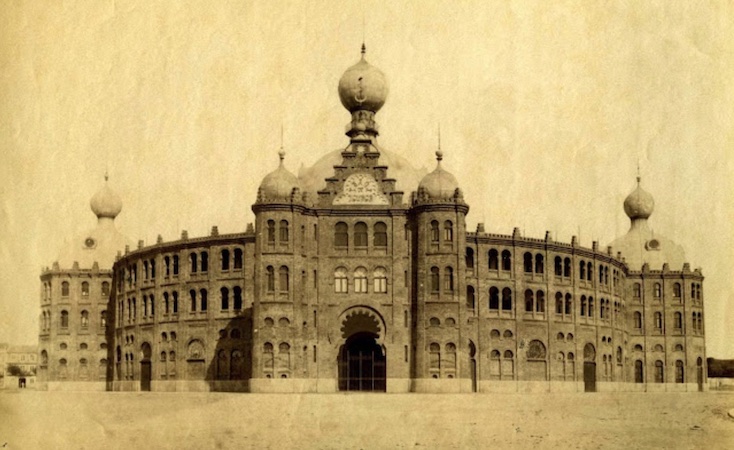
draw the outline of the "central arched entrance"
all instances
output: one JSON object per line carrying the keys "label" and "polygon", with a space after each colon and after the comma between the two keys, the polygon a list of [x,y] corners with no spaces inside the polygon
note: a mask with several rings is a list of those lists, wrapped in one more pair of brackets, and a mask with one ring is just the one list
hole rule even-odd
{"label": "central arched entrance", "polygon": [[338,355],[338,386],[340,391],[353,391],[386,392],[386,353],[380,338],[384,331],[384,324],[378,313],[371,308],[363,307],[354,307],[344,312],[341,321],[341,336],[345,343],[340,347]]}
{"label": "central arched entrance", "polygon": [[386,358],[381,346],[376,341],[377,336],[368,332],[361,332],[350,336],[342,347],[339,356],[339,389],[343,391],[369,391],[384,392],[386,388]]}

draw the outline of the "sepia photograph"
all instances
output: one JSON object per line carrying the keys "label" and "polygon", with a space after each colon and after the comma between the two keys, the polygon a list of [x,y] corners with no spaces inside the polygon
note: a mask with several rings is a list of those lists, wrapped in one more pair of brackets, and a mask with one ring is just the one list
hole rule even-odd
{"label": "sepia photograph", "polygon": [[417,448],[725,449],[734,446],[734,135],[734,3],[724,0],[658,1],[305,1],[11,0],[0,11],[0,447],[11,449],[181,448],[364,449]]}

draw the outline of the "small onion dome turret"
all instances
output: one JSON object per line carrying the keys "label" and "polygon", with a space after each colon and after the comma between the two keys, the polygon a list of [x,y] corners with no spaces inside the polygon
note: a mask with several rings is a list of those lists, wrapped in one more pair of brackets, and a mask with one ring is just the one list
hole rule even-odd
{"label": "small onion dome turret", "polygon": [[90,199],[90,206],[95,215],[99,218],[110,218],[114,219],[122,211],[122,202],[119,196],[107,186],[108,175],[105,174],[105,185]]}
{"label": "small onion dome turret", "polygon": [[640,187],[640,177],[637,177],[637,181],[638,185],[634,191],[628,195],[624,202],[624,210],[628,217],[632,220],[649,218],[654,210],[654,200],[651,194],[650,194]]}
{"label": "small onion dome turret", "polygon": [[286,153],[282,150],[279,153],[280,163],[278,168],[274,171],[265,176],[260,185],[260,193],[264,199],[285,198],[290,197],[294,188],[300,188],[299,179],[285,168],[283,162]]}
{"label": "small onion dome turret", "polygon": [[437,166],[435,170],[424,177],[419,184],[419,191],[422,190],[431,198],[444,200],[453,198],[458,186],[458,182],[454,175],[448,172],[442,168],[441,163],[444,154],[440,150],[436,152],[437,162]]}
{"label": "small onion dome turret", "polygon": [[340,99],[344,107],[351,112],[362,110],[372,111],[376,113],[384,104],[388,93],[388,86],[386,78],[382,71],[368,63],[364,58],[365,48],[363,44],[362,49],[362,56],[359,62],[346,70],[339,81],[338,90]]}

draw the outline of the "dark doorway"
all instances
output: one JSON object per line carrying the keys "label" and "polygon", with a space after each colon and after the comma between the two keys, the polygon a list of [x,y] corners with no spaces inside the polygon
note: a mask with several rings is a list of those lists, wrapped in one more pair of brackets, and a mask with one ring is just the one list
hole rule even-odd
{"label": "dark doorway", "polygon": [[596,363],[592,362],[584,362],[584,382],[585,392],[596,392]]}
{"label": "dark doorway", "polygon": [[641,360],[636,360],[635,363],[635,383],[644,383],[643,364]]}
{"label": "dark doorway", "polygon": [[596,392],[596,373],[595,352],[595,348],[591,343],[587,343],[584,348],[584,364],[583,368],[585,392]]}
{"label": "dark doorway", "polygon": [[338,364],[339,372],[339,391],[355,391],[386,392],[386,358],[381,346],[376,343],[377,334],[365,332],[355,334],[348,338],[340,351]]}
{"label": "dark doorway", "polygon": [[141,361],[141,386],[140,384],[141,391],[151,391],[151,384],[152,372],[151,363],[148,359],[148,361]]}
{"label": "dark doorway", "polygon": [[141,364],[140,387],[141,391],[150,391],[151,389],[152,369],[151,358],[152,350],[151,352],[151,346],[146,342],[141,345],[142,355]]}
{"label": "dark doorway", "polygon": [[469,344],[470,367],[470,371],[472,386],[472,392],[478,392],[477,374],[476,353],[476,347],[470,339]]}

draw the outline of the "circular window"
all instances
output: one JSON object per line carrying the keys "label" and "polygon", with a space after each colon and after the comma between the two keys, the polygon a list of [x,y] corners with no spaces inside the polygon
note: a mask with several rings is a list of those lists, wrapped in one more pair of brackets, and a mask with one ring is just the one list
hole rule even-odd
{"label": "circular window", "polygon": [[647,250],[659,250],[660,246],[659,240],[653,239],[649,241],[648,241],[646,245]]}
{"label": "circular window", "polygon": [[89,237],[85,239],[84,243],[87,248],[94,248],[96,245],[96,240],[91,237]]}
{"label": "circular window", "polygon": [[60,345],[60,349],[62,350],[66,350],[67,348],[67,344],[65,343],[61,343]]}

